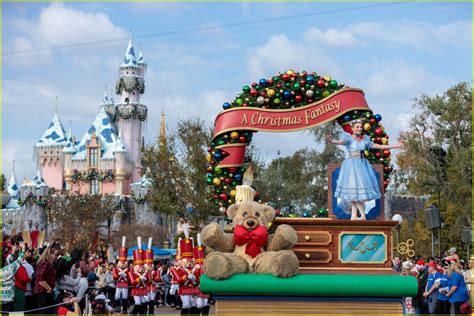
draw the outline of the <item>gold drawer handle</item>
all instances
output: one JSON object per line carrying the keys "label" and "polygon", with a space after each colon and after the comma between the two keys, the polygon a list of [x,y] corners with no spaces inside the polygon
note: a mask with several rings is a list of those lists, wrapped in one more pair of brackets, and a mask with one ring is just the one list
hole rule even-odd
{"label": "gold drawer handle", "polygon": [[308,253],[306,253],[305,256],[306,259],[310,259],[311,255]]}
{"label": "gold drawer handle", "polygon": [[311,239],[312,238],[308,235],[307,235],[303,238],[307,241],[310,241]]}

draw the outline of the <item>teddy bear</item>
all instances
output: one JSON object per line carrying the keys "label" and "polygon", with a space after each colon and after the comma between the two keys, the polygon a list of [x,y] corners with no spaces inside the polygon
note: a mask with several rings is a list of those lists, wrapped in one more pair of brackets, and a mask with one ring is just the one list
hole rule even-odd
{"label": "teddy bear", "polygon": [[275,276],[285,278],[293,276],[298,273],[299,263],[296,254],[290,250],[296,243],[297,239],[296,231],[290,226],[283,224],[278,226],[274,234],[269,235],[266,226],[268,222],[272,221],[275,215],[275,210],[267,205],[252,201],[248,201],[240,204],[232,204],[227,210],[227,214],[232,220],[233,234],[225,233],[217,223],[211,223],[204,227],[201,234],[203,243],[210,252],[205,258],[204,271],[209,278],[215,280],[226,279],[235,274],[246,273],[271,274]]}

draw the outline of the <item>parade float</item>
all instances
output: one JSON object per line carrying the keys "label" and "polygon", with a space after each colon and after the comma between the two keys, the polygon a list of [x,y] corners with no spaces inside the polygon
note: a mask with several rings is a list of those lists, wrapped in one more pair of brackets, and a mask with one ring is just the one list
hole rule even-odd
{"label": "parade float", "polygon": [[[352,313],[405,313],[403,297],[415,296],[417,289],[417,279],[395,275],[392,271],[393,229],[398,223],[384,218],[383,194],[388,185],[391,171],[389,138],[381,122],[382,118],[370,108],[361,89],[351,88],[327,76],[312,73],[289,71],[244,86],[233,102],[226,102],[215,120],[213,139],[208,150],[207,182],[211,193],[210,202],[222,212],[232,219],[233,232],[225,232],[212,223],[203,229],[203,244],[208,247],[201,284],[201,291],[214,296],[217,314],[268,313],[298,314],[303,313],[333,314]],[[291,132],[312,128],[328,122],[337,122],[342,127],[345,139],[351,137],[355,121],[367,136],[363,138],[370,146],[360,151],[360,161],[369,162],[377,197],[361,205],[352,204],[352,217],[347,202],[336,194],[341,165],[328,165],[328,210],[321,210],[314,217],[275,217],[271,224],[277,238],[248,227],[248,218],[258,218],[253,201],[260,201],[259,194],[251,185],[253,176],[248,169],[251,158],[245,152],[255,132]],[[299,274],[283,272],[280,258],[275,255],[278,251],[291,252],[299,261]],[[356,205],[363,220],[352,220]],[[271,261],[260,259],[265,256],[273,258],[274,266]],[[291,254],[285,258],[291,267]],[[261,252],[251,253],[255,245]],[[240,226],[246,226],[249,230],[243,233]],[[334,141],[342,146],[347,141]],[[235,213],[239,205],[240,219]],[[242,234],[246,243],[241,246]],[[269,210],[261,210],[267,217]]]}

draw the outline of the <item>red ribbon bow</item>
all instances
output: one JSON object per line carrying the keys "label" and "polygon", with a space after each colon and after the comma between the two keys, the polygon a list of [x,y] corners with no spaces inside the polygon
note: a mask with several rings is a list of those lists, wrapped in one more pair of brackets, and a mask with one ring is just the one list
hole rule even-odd
{"label": "red ribbon bow", "polygon": [[263,226],[259,226],[255,229],[251,231],[247,230],[246,228],[241,225],[236,225],[234,232],[234,243],[237,245],[246,245],[245,253],[253,258],[262,252],[260,248],[266,246],[268,237],[267,229]]}

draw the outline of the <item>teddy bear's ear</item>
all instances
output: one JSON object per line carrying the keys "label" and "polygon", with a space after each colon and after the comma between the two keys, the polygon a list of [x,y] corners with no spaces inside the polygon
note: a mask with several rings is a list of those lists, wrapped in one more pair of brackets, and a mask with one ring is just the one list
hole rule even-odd
{"label": "teddy bear's ear", "polygon": [[238,204],[233,204],[229,206],[227,210],[227,216],[232,219],[234,218],[237,213],[239,206]]}
{"label": "teddy bear's ear", "polygon": [[268,222],[273,220],[275,215],[275,210],[271,207],[267,205],[265,205],[263,209],[263,211]]}

